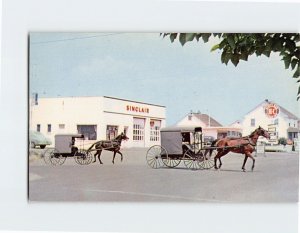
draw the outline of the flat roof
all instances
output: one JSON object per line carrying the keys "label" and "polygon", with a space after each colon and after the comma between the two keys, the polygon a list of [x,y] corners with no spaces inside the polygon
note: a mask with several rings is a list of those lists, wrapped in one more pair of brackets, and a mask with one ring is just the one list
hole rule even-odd
{"label": "flat roof", "polygon": [[114,97],[106,96],[102,96],[105,98],[118,100],[123,101],[131,102],[136,103],[145,104],[153,106],[161,107],[166,108],[165,106],[161,105],[154,104],[148,103],[137,101],[130,100],[126,99],[123,99]]}
{"label": "flat roof", "polygon": [[58,96],[56,97],[39,97],[39,99],[50,99],[67,98],[97,98],[97,97],[99,98],[104,97],[102,98],[113,99],[123,101],[125,101],[135,103],[144,104],[153,106],[166,108],[166,106],[155,104],[149,103],[138,101],[131,100],[127,99],[120,98],[108,96]]}

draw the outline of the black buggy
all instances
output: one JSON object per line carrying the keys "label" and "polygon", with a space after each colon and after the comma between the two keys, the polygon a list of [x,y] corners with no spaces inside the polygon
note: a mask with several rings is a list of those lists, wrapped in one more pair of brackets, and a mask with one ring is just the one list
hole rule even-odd
{"label": "black buggy", "polygon": [[210,153],[209,148],[204,146],[202,131],[202,127],[184,127],[174,126],[160,129],[161,137],[161,145],[155,145],[149,148],[146,155],[146,159],[149,166],[153,168],[159,168],[165,166],[171,168],[177,167],[182,160],[185,167],[191,169],[195,170],[200,169],[209,169],[213,167],[214,163],[213,158],[216,152]]}
{"label": "black buggy", "polygon": [[[50,148],[45,151],[44,156],[44,160],[46,164],[54,165],[61,165],[65,162],[67,157],[72,157],[74,158],[76,163],[82,165],[87,165],[91,163],[92,161],[92,157],[91,153],[84,150],[84,135],[80,134],[57,134],[59,135],[55,135],[55,148]],[[75,146],[75,141],[79,141],[80,146],[79,147]]]}

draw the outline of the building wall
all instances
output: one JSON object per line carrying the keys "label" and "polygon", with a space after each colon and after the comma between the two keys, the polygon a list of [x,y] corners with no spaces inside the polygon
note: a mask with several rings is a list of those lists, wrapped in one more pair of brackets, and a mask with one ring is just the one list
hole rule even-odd
{"label": "building wall", "polygon": [[[267,130],[269,124],[273,124],[274,123],[274,119],[273,119],[266,117],[263,106],[258,108],[245,115],[243,120],[241,124],[242,124],[243,128],[243,136],[245,136],[251,134],[254,130],[260,126],[265,129]],[[251,119],[253,119],[255,120],[255,124],[253,125],[251,125]]]}
{"label": "building wall", "polygon": [[[51,139],[54,143],[54,134],[71,133],[77,133],[77,125],[97,125],[97,132],[100,127],[100,123],[99,119],[103,118],[103,111],[101,111],[102,101],[101,97],[91,97],[87,98],[83,97],[69,97],[65,98],[40,98],[37,105],[31,106],[30,115],[31,120],[29,122],[31,130],[37,130],[37,124],[41,124],[41,128],[40,132]],[[48,124],[51,124],[51,132],[48,132],[47,127]],[[64,125],[64,128],[60,128],[59,125]]]}
{"label": "building wall", "polygon": [[[161,127],[165,127],[165,107],[161,106],[126,100],[109,97],[66,97],[62,98],[40,98],[37,105],[31,106],[30,111],[30,130],[37,130],[37,124],[41,125],[40,132],[51,139],[54,144],[54,134],[62,134],[69,133],[73,134],[78,132],[77,125],[96,125],[97,129],[97,136],[96,140],[89,140],[89,144],[97,140],[106,140],[107,136],[107,126],[117,126],[118,129],[117,134],[119,134],[127,128],[128,141],[122,143],[123,147],[143,146],[148,147],[155,144],[160,144],[160,140],[154,141],[150,141],[150,130],[151,126],[150,122],[154,120],[161,122]],[[133,126],[134,118],[142,118],[145,122],[144,135],[143,142],[138,144],[133,142]],[[47,131],[47,125],[51,123],[51,132]],[[64,128],[60,127],[64,124]]]}
{"label": "building wall", "polygon": [[[165,121],[166,114],[165,113],[165,107],[157,105],[149,104],[142,103],[108,97],[103,97],[104,99],[103,105],[105,125],[119,125],[120,132],[124,131],[124,127],[128,127],[127,136],[131,139],[124,143],[124,147],[138,146],[151,147],[149,146],[160,144],[160,140],[154,141],[150,141],[150,132],[151,128],[150,123],[152,121],[160,121],[160,128],[165,127],[166,122]],[[133,133],[134,129],[133,130],[134,119],[143,119],[145,127],[144,128],[144,138],[143,142],[138,142],[133,140],[134,137]]]}
{"label": "building wall", "polygon": [[[256,108],[252,111],[245,115],[241,123],[243,128],[243,136],[245,136],[251,134],[254,130],[260,126],[267,130],[271,131],[271,141],[272,141],[276,142],[278,138],[285,137],[283,138],[288,138],[287,128],[292,127],[297,128],[297,119],[292,119],[290,118],[279,109],[279,113],[274,117],[270,117],[266,115],[265,110],[265,105],[268,103],[263,103]],[[251,119],[255,119],[255,126],[251,125]],[[274,135],[274,130],[276,133],[275,137]]]}

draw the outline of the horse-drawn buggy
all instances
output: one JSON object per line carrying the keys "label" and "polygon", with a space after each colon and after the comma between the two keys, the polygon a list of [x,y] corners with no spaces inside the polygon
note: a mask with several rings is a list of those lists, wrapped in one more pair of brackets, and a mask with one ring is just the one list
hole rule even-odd
{"label": "horse-drawn buggy", "polygon": [[153,168],[158,168],[164,166],[171,168],[177,167],[182,161],[185,167],[191,169],[211,169],[214,165],[213,159],[214,153],[208,153],[207,149],[204,145],[202,131],[202,127],[181,127],[175,126],[173,127],[168,127],[161,129],[161,145],[155,145],[149,148],[146,155],[146,159],[149,166]]}
{"label": "horse-drawn buggy", "polygon": [[[67,157],[73,157],[76,163],[82,165],[87,165],[91,163],[92,161],[92,154],[86,150],[84,150],[84,135],[80,134],[57,134],[59,135],[55,135],[55,148],[50,148],[45,151],[44,156],[44,160],[46,164],[57,165],[61,165],[65,162]],[[80,143],[79,148],[75,144],[76,141],[77,141],[79,145]]]}
{"label": "horse-drawn buggy", "polygon": [[[245,154],[242,170],[245,171],[245,165],[248,158],[251,158],[253,162],[251,168],[253,172],[255,164],[255,160],[251,153],[255,151],[257,142],[260,137],[271,138],[268,132],[259,126],[259,127],[252,132],[249,136],[234,138],[226,137],[215,140],[209,145],[204,145],[203,141],[202,128],[200,127],[168,127],[161,129],[161,145],[151,146],[147,152],[146,159],[149,166],[153,168],[158,168],[164,166],[171,167],[177,167],[182,160],[185,166],[186,167],[192,169],[209,169],[213,167],[216,169],[220,169],[222,165],[221,158],[222,157],[230,152]],[[217,160],[219,160],[219,164],[217,167]]]}

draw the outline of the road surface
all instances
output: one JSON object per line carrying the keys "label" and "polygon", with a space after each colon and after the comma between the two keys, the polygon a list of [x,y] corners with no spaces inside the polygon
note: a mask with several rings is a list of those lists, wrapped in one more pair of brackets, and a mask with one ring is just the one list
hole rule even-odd
{"label": "road surface", "polygon": [[124,160],[120,163],[120,157],[116,156],[115,164],[111,163],[113,153],[104,151],[101,158],[104,164],[100,165],[98,161],[86,166],[76,164],[73,158],[68,158],[65,164],[61,166],[48,166],[40,159],[30,160],[29,169],[29,201],[52,201],[59,202],[63,201],[98,202],[217,202],[225,203],[258,202],[298,202],[298,193],[299,157],[297,153],[266,153],[266,156],[260,155],[256,157],[256,169],[251,173],[252,160],[248,159],[246,166],[247,172],[242,172],[241,167],[244,159],[243,155],[231,153],[222,158],[223,165],[221,169],[217,171],[213,169],[207,170],[188,170],[182,165],[176,168],[167,168],[153,169],[148,166],[145,159],[146,149],[123,149]]}

